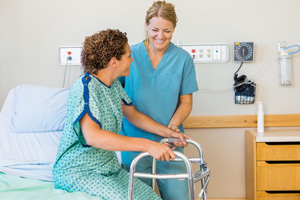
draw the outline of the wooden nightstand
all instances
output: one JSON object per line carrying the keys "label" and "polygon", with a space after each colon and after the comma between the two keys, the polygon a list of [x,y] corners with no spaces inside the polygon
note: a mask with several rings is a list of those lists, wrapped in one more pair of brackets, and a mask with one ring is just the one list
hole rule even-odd
{"label": "wooden nightstand", "polygon": [[246,131],[246,194],[247,200],[300,200],[300,130],[269,130],[259,135],[256,130],[251,131]]}

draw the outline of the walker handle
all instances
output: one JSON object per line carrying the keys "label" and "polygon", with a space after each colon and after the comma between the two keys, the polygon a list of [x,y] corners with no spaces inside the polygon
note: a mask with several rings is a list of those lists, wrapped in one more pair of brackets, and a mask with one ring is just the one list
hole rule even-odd
{"label": "walker handle", "polygon": [[179,138],[169,137],[171,138],[166,138],[164,142],[168,142],[170,144],[174,144],[174,141],[182,142],[181,141]]}

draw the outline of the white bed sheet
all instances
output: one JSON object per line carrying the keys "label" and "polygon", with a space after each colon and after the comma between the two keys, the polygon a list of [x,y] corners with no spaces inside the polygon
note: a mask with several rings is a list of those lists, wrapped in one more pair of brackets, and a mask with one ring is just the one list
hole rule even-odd
{"label": "white bed sheet", "polygon": [[6,99],[0,114],[0,171],[9,174],[24,177],[50,181],[53,180],[52,175],[52,167],[55,160],[58,146],[60,138],[62,131],[51,132],[19,133],[13,133],[10,131],[9,124],[14,111],[13,102],[14,97],[14,93],[13,88],[9,93]]}

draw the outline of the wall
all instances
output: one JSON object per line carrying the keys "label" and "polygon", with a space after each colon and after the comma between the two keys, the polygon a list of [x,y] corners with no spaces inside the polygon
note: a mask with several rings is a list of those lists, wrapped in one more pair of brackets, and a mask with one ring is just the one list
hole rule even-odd
{"label": "wall", "polygon": [[[253,41],[255,45],[255,62],[244,64],[239,74],[245,74],[257,83],[257,90],[256,99],[264,102],[265,114],[288,114],[299,113],[300,106],[297,106],[300,99],[300,53],[293,55],[293,85],[289,87],[279,86],[277,56],[278,41],[286,41],[287,45],[300,44],[298,20],[300,16],[298,9],[300,5],[300,1],[296,0],[276,1],[266,0],[262,1],[230,0],[225,1],[219,0],[206,1],[196,0],[170,0],[175,6],[179,20],[173,39],[174,44],[178,41],[182,44],[228,43],[230,47],[230,62],[223,64],[196,64],[197,79],[200,91],[194,94],[194,104],[192,115],[240,115],[256,113],[256,105],[238,105],[234,104],[232,88],[234,72],[238,69],[240,63],[233,62],[232,50],[234,41],[247,42]],[[30,0],[26,1],[16,0],[0,0],[0,105],[1,107],[9,90],[19,84],[35,84],[49,86],[61,87],[63,83],[64,67],[58,64],[58,47],[63,46],[80,46],[85,37],[105,28],[117,28],[128,33],[130,45],[136,43],[144,39],[144,19],[147,8],[152,4],[153,0],[113,0],[109,1],[99,0],[74,1],[68,0]],[[214,168],[209,188],[209,198],[245,198],[244,129],[204,129],[202,130],[187,130],[187,133],[195,137],[205,147],[206,155],[210,168]],[[67,87],[80,75],[80,67],[69,67],[67,73]]]}

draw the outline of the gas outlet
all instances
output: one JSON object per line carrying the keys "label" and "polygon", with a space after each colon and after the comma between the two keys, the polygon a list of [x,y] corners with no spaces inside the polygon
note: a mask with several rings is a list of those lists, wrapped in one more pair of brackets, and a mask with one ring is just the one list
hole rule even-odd
{"label": "gas outlet", "polygon": [[229,48],[228,44],[225,44],[221,43],[223,44],[209,44],[189,45],[179,45],[182,49],[186,50],[191,56],[195,64],[196,63],[223,63],[228,62],[229,58]]}
{"label": "gas outlet", "polygon": [[60,47],[59,50],[59,59],[60,65],[81,65],[81,54],[82,48],[80,47]]}

